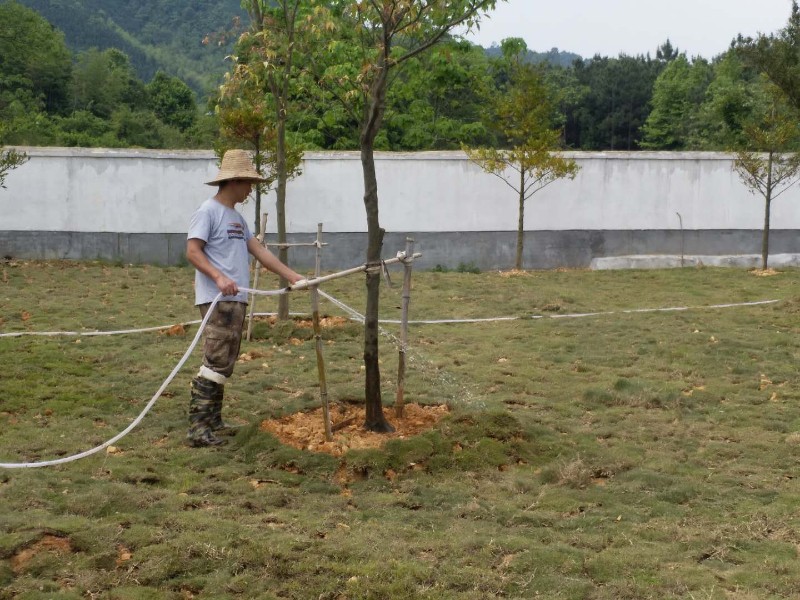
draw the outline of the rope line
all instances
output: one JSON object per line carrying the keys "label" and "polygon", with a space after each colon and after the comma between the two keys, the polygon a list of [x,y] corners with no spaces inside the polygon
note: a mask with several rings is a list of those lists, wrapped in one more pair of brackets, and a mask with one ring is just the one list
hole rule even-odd
{"label": "rope line", "polygon": [[[652,313],[657,312],[673,312],[693,310],[733,308],[741,307],[767,305],[780,302],[780,300],[764,300],[742,303],[732,303],[698,306],[672,307],[633,309],[585,313],[577,313],[558,315],[533,315],[521,317],[506,317],[484,318],[425,320],[409,320],[408,324],[460,324],[510,321],[521,320],[556,319],[583,318],[595,316],[605,316],[619,314]],[[320,290],[319,294],[347,313],[355,321],[363,322],[365,317],[358,312],[341,301]],[[400,324],[401,320],[391,319],[383,319],[378,322],[384,324]]]}
{"label": "rope line", "polygon": [[[0,338],[7,338],[29,336],[40,336],[55,337],[60,336],[91,337],[142,333],[167,330],[177,326],[186,326],[193,325],[203,322],[200,320],[193,320],[175,324],[156,326],[144,328],[130,329],[111,331],[88,331],[84,332],[68,331],[34,332],[13,332],[0,334]],[[253,316],[277,316],[278,313],[272,312],[257,312]],[[290,316],[307,316],[307,313],[293,312],[289,312]]]}
{"label": "rope line", "polygon": [[[97,453],[110,446],[128,434],[139,424],[183,366],[196,346],[207,323],[222,295],[220,292],[212,302],[192,342],[177,364],[138,416],[122,431],[102,444],[88,450],[69,456],[58,459],[24,463],[0,463],[0,468],[11,469],[31,468],[60,465],[87,457]],[[288,289],[262,291],[245,288],[240,288],[240,290],[261,295],[279,295],[287,293]]]}
{"label": "rope line", "polygon": [[[432,324],[461,324],[495,322],[522,320],[584,318],[595,316],[605,316],[617,314],[626,314],[664,312],[675,312],[693,310],[735,308],[740,307],[766,305],[780,302],[780,300],[774,299],[741,303],[731,303],[695,306],[630,309],[611,311],[566,314],[518,316],[453,319],[421,320],[408,320],[409,324],[419,325]],[[185,326],[199,324],[201,320],[193,320],[170,325],[164,325],[145,328],[119,330],[113,331],[93,331],[79,332],[73,331],[27,332],[18,332],[0,333],[0,338],[8,338],[28,336],[46,336],[50,337],[63,336],[85,337],[119,335],[168,330],[176,325]],[[352,320],[363,323],[365,318],[362,314],[320,289],[319,294],[344,311]],[[389,324],[400,324],[401,320],[393,319],[381,319],[378,323]],[[277,314],[273,312],[254,313],[254,316],[273,316]],[[308,317],[308,313],[292,312],[291,316]],[[263,296],[265,292],[255,292]],[[274,293],[265,295],[278,295]]]}

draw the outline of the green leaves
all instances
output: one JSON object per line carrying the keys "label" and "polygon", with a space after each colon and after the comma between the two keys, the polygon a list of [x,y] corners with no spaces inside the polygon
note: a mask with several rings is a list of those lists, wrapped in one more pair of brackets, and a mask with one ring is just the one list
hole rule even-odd
{"label": "green leaves", "polygon": [[149,104],[155,114],[164,122],[174,126],[183,131],[189,128],[195,121],[197,117],[197,108],[193,92],[183,81],[159,71],[146,87],[148,95]]}
{"label": "green leaves", "polygon": [[[28,157],[24,152],[20,152],[13,149],[5,150],[0,149],[0,188],[5,188],[5,179],[9,172],[28,161]],[[2,144],[4,128],[1,122],[0,124],[0,148],[2,148]]]}
{"label": "green leaves", "polygon": [[751,121],[744,126],[744,132],[747,142],[747,149],[737,151],[734,165],[734,169],[751,192],[760,194],[769,202],[778,196],[795,183],[800,175],[800,155],[797,151],[800,146],[800,132],[797,112],[786,106],[786,96],[772,84],[765,84],[771,101],[768,109],[761,119]]}
{"label": "green leaves", "polygon": [[69,103],[69,84],[72,66],[70,53],[65,43],[63,34],[52,28],[48,22],[37,13],[13,1],[0,3],[0,111],[4,108],[1,92],[21,90],[28,92],[32,102],[29,108],[41,108],[60,113],[67,110]]}
{"label": "green leaves", "polygon": [[692,135],[696,133],[696,116],[711,78],[711,67],[704,59],[697,59],[692,63],[682,54],[669,63],[659,76],[654,85],[652,102],[653,109],[643,127],[644,137],[641,147],[662,150],[681,150],[686,148]]}

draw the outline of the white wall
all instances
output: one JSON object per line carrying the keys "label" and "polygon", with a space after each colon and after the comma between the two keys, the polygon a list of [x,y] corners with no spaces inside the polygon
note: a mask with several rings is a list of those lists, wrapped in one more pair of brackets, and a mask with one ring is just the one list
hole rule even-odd
{"label": "white wall", "polygon": [[[8,175],[5,190],[0,189],[0,231],[38,231],[168,233],[185,233],[192,210],[214,190],[202,184],[216,173],[216,160],[211,152],[38,148],[24,148],[31,160]],[[682,216],[684,229],[760,230],[763,222],[763,199],[749,193],[733,171],[731,155],[716,153],[578,153],[569,153],[582,168],[574,181],[558,181],[534,196],[526,205],[526,230],[667,230],[680,228],[677,212]],[[497,178],[482,172],[459,152],[430,152],[422,153],[377,153],[376,160],[379,184],[381,226],[393,232],[484,231],[515,231],[517,219],[517,201],[513,190]],[[321,221],[326,232],[362,232],[366,230],[361,167],[358,152],[307,153],[301,176],[290,183],[287,204],[287,231],[312,234]],[[773,203],[772,226],[777,229],[800,229],[800,189],[792,188]],[[275,232],[274,196],[265,197],[262,210],[269,212],[268,231]],[[252,200],[242,208],[252,224],[254,208]]]}

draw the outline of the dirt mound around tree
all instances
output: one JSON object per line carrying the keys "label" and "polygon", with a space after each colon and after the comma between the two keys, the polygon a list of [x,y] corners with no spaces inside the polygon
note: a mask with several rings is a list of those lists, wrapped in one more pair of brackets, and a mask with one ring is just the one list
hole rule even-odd
{"label": "dirt mound around tree", "polygon": [[378,448],[391,439],[401,439],[417,435],[434,427],[436,423],[449,413],[449,408],[445,405],[426,406],[415,404],[405,404],[402,417],[397,417],[393,409],[385,409],[387,420],[396,428],[394,433],[377,433],[365,430],[363,426],[365,415],[363,405],[338,404],[330,408],[333,436],[333,441],[325,442],[323,417],[321,408],[309,412],[297,413],[277,419],[264,420],[260,426],[262,430],[272,433],[287,445],[314,452],[325,452],[339,457],[351,449]]}

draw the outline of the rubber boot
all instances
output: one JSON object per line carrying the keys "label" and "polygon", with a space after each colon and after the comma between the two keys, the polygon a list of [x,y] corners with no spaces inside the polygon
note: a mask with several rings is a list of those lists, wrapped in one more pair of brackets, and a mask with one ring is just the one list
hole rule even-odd
{"label": "rubber boot", "polygon": [[238,427],[229,423],[225,422],[222,418],[221,414],[224,396],[224,385],[220,384],[213,384],[216,386],[212,395],[212,406],[209,425],[213,432],[222,435],[233,435]]}
{"label": "rubber boot", "polygon": [[202,377],[195,377],[191,383],[191,396],[189,410],[189,429],[187,435],[187,442],[190,446],[197,447],[216,446],[227,443],[214,435],[211,425],[215,389],[220,386]]}

